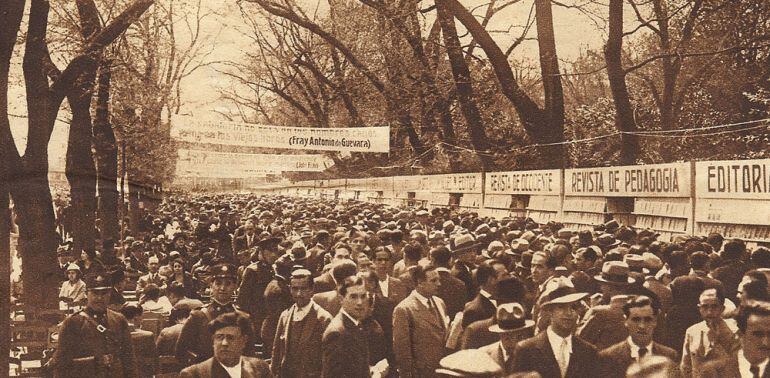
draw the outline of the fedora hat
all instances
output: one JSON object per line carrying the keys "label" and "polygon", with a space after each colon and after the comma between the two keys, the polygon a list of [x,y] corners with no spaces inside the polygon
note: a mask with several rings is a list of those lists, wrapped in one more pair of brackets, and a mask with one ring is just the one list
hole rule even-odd
{"label": "fedora hat", "polygon": [[610,249],[615,247],[621,244],[621,241],[617,240],[612,234],[607,233],[603,233],[596,238],[596,243],[601,247]]}
{"label": "fedora hat", "polygon": [[645,260],[642,255],[629,253],[625,255],[623,261],[627,263],[631,271],[640,272],[645,274],[649,273],[649,269],[646,268],[645,264]]}
{"label": "fedora hat", "polygon": [[448,355],[440,360],[439,365],[435,372],[439,376],[464,377],[496,377],[503,373],[503,369],[484,351],[477,349],[464,349]]}
{"label": "fedora hat", "polygon": [[496,323],[488,327],[489,331],[495,333],[504,333],[516,331],[522,329],[533,327],[536,323],[532,320],[527,320],[525,311],[522,305],[516,302],[500,304],[496,310]]}
{"label": "fedora hat", "polygon": [[478,247],[478,244],[471,234],[461,234],[456,237],[453,241],[454,245],[452,249],[452,253],[455,254],[463,252],[474,249],[474,248]]}
{"label": "fedora hat", "polygon": [[527,239],[521,238],[517,239],[516,239],[511,242],[511,247],[513,251],[523,252],[528,250],[530,246],[530,242]]}
{"label": "fedora hat", "polygon": [[627,263],[622,261],[608,261],[603,264],[601,274],[594,276],[594,279],[604,283],[620,285],[626,285],[634,282],[632,278],[629,275],[630,269]]}
{"label": "fedora hat", "polygon": [[588,293],[578,292],[569,278],[565,277],[558,277],[550,281],[545,290],[538,300],[542,309],[550,305],[574,303],[582,300],[589,295]]}

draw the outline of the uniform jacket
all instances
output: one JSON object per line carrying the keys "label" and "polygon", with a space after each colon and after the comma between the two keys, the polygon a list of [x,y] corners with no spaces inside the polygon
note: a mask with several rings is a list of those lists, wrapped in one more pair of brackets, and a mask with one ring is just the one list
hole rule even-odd
{"label": "uniform jacket", "polygon": [[[54,376],[63,378],[72,377],[106,378],[139,377],[128,324],[124,315],[107,309],[104,324],[108,330],[103,334],[97,330],[97,323],[84,312],[73,314],[64,320],[59,336],[59,346],[53,356]],[[114,362],[110,367],[96,369],[96,364],[87,364],[83,365],[76,363],[73,359],[92,357],[97,361],[102,361],[104,355],[111,355]]]}
{"label": "uniform jacket", "polygon": [[[205,361],[188,367],[181,371],[179,377],[182,378],[231,378],[225,369],[212,357]],[[269,370],[267,363],[257,358],[249,357],[242,357],[243,361],[241,373],[241,377],[246,378],[267,378],[272,377]]]}
{"label": "uniform jacket", "polygon": [[[601,367],[601,376],[611,378],[615,377],[620,378],[624,378],[627,368],[636,361],[631,357],[631,348],[628,341],[624,340],[599,352],[599,356]],[[673,362],[677,362],[677,353],[672,349],[654,342],[651,351],[652,355],[664,356]]]}
{"label": "uniform jacket", "polygon": [[[186,366],[186,361],[200,362],[213,357],[213,340],[207,326],[210,321],[215,317],[212,313],[212,303],[202,308],[192,311],[190,316],[183,326],[176,345],[174,354],[179,362]],[[248,318],[248,314],[236,308],[235,311],[241,315]],[[247,348],[254,343],[252,339],[247,344]]]}
{"label": "uniform jacket", "polygon": [[244,272],[243,277],[238,292],[237,302],[240,307],[251,315],[257,332],[265,316],[264,309],[264,293],[267,286],[273,278],[273,273],[272,268],[261,262],[257,262],[248,265]]}
{"label": "uniform jacket", "polygon": [[322,340],[322,378],[366,378],[370,377],[369,366],[369,347],[367,338],[369,334],[362,325],[358,326],[341,311],[334,317],[325,331]]}
{"label": "uniform jacket", "polygon": [[[514,372],[528,372],[533,371],[539,373],[542,378],[561,378],[561,372],[545,331],[533,337],[520,342],[516,345],[514,360]],[[573,335],[572,340],[572,351],[566,374],[567,378],[574,378],[595,377],[599,365],[597,359],[597,350],[593,345]]]}
{"label": "uniform jacket", "polygon": [[332,318],[328,312],[315,303],[311,302],[311,307],[304,319],[310,322],[304,330],[302,334],[298,345],[289,346],[289,332],[300,332],[291,328],[291,323],[297,306],[293,306],[282,313],[278,321],[275,337],[272,349],[271,370],[275,376],[281,377],[281,370],[285,360],[287,350],[291,347],[294,358],[299,359],[298,363],[305,377],[320,377],[322,368],[322,362],[321,343],[323,335]]}
{"label": "uniform jacket", "polygon": [[448,320],[446,316],[446,307],[442,299],[434,296],[433,299],[441,314],[441,320],[436,314],[434,309],[429,309],[417,298],[414,292],[395,307],[393,315],[393,345],[396,363],[401,378],[432,376],[445,352],[446,339],[448,332]]}

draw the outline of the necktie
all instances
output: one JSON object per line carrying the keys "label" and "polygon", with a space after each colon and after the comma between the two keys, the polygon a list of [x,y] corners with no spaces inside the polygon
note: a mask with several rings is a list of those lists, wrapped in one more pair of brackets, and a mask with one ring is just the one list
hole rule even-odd
{"label": "necktie", "polygon": [[758,365],[753,365],[750,367],[750,371],[752,374],[752,378],[759,378],[760,376],[759,371],[760,369]]}
{"label": "necktie", "polygon": [[559,360],[559,367],[561,372],[561,376],[565,378],[569,361],[569,346],[566,338],[562,340],[559,350],[560,351]]}
{"label": "necktie", "polygon": [[647,354],[648,353],[648,349],[645,347],[643,347],[639,349],[638,354],[638,359],[641,361]]}

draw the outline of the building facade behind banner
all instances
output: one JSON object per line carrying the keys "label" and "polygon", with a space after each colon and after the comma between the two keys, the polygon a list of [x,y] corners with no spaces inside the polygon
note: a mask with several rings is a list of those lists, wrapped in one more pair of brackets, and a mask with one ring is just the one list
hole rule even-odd
{"label": "building facade behind banner", "polygon": [[664,241],[677,234],[705,235],[716,231],[727,237],[739,237],[750,243],[770,243],[770,159],[756,160],[672,163],[666,164],[556,170],[495,172],[305,181],[272,188],[267,192],[290,195],[359,200],[396,206],[425,207],[449,206],[478,212],[482,216],[507,217],[529,217],[540,223],[556,220],[575,230],[588,229],[614,218],[626,225],[656,231]]}

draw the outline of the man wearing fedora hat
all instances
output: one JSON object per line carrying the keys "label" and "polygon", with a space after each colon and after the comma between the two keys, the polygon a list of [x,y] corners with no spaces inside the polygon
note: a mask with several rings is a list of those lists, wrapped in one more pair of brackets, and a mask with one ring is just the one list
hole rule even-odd
{"label": "man wearing fedora hat", "polygon": [[657,322],[659,308],[648,296],[638,296],[626,302],[622,307],[625,319],[625,325],[629,334],[628,338],[599,352],[602,369],[601,377],[612,377],[623,378],[627,369],[632,363],[641,361],[654,355],[666,357],[673,362],[677,360],[677,354],[674,350],[653,341],[653,335]]}
{"label": "man wearing fedora hat", "polygon": [[472,273],[475,268],[475,261],[479,245],[471,234],[461,234],[453,239],[453,246],[451,249],[455,262],[451,271],[452,275],[460,280],[465,284],[467,291],[467,300],[472,300],[476,294],[477,288],[473,279]]}
{"label": "man wearing fedora hat", "polygon": [[439,367],[435,372],[437,377],[463,377],[488,378],[504,376],[504,372],[502,367],[488,355],[482,351],[477,349],[470,349],[466,350],[461,350],[451,354],[441,359],[439,363]]}
{"label": "man wearing fedora hat", "polygon": [[108,308],[111,288],[108,276],[100,272],[86,276],[87,302],[85,309],[66,318],[62,324],[59,336],[59,345],[48,366],[53,367],[55,376],[60,377],[92,377],[96,378],[109,377],[139,377],[134,355],[128,323],[124,316]]}
{"label": "man wearing fedora hat", "polygon": [[505,303],[498,306],[496,310],[496,324],[488,326],[489,331],[499,336],[500,341],[478,348],[482,351],[486,353],[499,365],[503,368],[503,373],[508,374],[514,373],[514,354],[516,343],[532,336],[535,321],[526,319],[526,313],[524,307],[518,303],[513,303]]}
{"label": "man wearing fedora hat", "polygon": [[[212,336],[207,327],[208,323],[220,315],[225,313],[234,312],[248,319],[249,315],[234,304],[232,298],[236,288],[236,268],[231,264],[216,264],[209,268],[209,282],[211,293],[211,303],[204,307],[191,312],[190,317],[181,329],[175,350],[177,361],[186,366],[204,361],[212,357],[213,353]],[[253,345],[253,340],[250,340],[246,347]]]}
{"label": "man wearing fedora hat", "polygon": [[598,348],[603,349],[622,341],[628,337],[628,332],[624,324],[625,320],[622,307],[629,293],[629,285],[634,281],[629,277],[630,271],[627,263],[620,261],[608,261],[603,264],[601,273],[594,277],[601,287],[602,295],[602,300],[601,304],[594,306],[586,313],[584,322],[577,333],[584,339],[593,344]]}
{"label": "man wearing fedora hat", "polygon": [[588,294],[576,292],[569,279],[561,277],[541,296],[540,301],[541,310],[551,319],[545,331],[518,343],[515,350],[513,371],[518,372],[537,372],[542,378],[579,378],[595,376],[597,364],[597,351],[595,347],[574,334],[583,304],[581,302]]}

